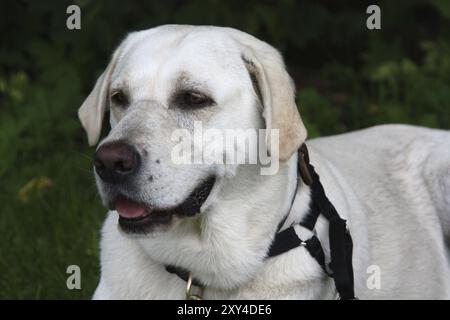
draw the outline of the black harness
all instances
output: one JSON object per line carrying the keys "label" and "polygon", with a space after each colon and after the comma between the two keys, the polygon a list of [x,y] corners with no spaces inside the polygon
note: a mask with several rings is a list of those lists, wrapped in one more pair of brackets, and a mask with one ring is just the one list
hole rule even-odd
{"label": "black harness", "polygon": [[[353,248],[352,239],[347,227],[345,220],[341,218],[335,208],[327,197],[319,177],[314,168],[310,163],[307,147],[304,143],[298,151],[298,163],[297,178],[300,177],[303,182],[311,188],[311,198],[310,209],[305,218],[299,225],[303,226],[313,232],[320,213],[329,221],[329,237],[331,261],[329,265],[326,264],[324,251],[319,240],[314,233],[309,239],[301,239],[295,230],[295,224],[282,231],[279,231],[289,215],[290,209],[284,219],[280,222],[277,233],[269,249],[267,256],[269,258],[276,256],[303,245],[309,253],[317,262],[325,273],[333,279],[340,299],[346,300],[351,299],[356,299],[354,291],[354,283],[352,261],[352,254]],[[190,278],[190,272],[182,268],[173,266],[166,266],[167,271],[175,274],[185,281],[199,287],[204,287],[198,280]],[[295,199],[296,191],[291,205],[291,207]]]}

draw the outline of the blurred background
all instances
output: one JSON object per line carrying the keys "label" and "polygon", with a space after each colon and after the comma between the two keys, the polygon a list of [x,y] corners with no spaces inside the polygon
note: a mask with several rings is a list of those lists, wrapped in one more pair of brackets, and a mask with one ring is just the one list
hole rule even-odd
{"label": "blurred background", "polygon": [[[128,32],[169,23],[220,25],[238,28],[268,42],[282,51],[298,89],[298,103],[311,137],[340,133],[383,123],[404,123],[450,129],[450,1],[443,0],[351,1],[266,1],[262,0],[126,1],[113,0],[103,1],[19,1],[0,1],[0,203],[0,298],[50,298],[63,299],[90,298],[99,279],[98,247],[100,226],[106,211],[102,206],[95,187],[91,166],[93,148],[89,147],[76,115],[77,110],[108,62],[110,54]],[[74,3],[81,7],[81,30],[67,30],[66,25],[66,7]],[[366,29],[366,6],[375,3],[381,7],[381,30]],[[66,286],[66,268],[73,263],[81,268],[81,290],[68,290]]]}

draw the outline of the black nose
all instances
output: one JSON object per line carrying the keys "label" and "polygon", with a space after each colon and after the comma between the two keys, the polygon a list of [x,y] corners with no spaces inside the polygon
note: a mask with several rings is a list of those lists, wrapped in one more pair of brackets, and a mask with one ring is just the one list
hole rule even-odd
{"label": "black nose", "polygon": [[138,168],[140,164],[140,157],[137,151],[133,147],[126,143],[121,141],[108,143],[103,145],[96,151],[94,163],[95,169],[97,173],[103,181],[110,183],[120,183],[135,172]]}

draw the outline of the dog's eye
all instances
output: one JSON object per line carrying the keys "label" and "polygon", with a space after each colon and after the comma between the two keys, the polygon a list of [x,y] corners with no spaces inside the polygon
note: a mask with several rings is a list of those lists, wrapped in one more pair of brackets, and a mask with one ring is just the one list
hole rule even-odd
{"label": "dog's eye", "polygon": [[123,92],[119,90],[116,90],[111,93],[111,99],[112,103],[118,106],[122,106],[123,107],[127,105],[128,104],[128,100],[126,96]]}
{"label": "dog's eye", "polygon": [[214,102],[211,98],[201,93],[193,91],[187,91],[189,92],[184,92],[181,97],[180,101],[183,106],[191,108],[198,108],[210,105],[212,105]]}

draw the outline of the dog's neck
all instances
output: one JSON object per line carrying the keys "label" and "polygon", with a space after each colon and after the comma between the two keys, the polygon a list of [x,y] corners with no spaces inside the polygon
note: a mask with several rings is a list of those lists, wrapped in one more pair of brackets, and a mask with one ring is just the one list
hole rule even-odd
{"label": "dog's neck", "polygon": [[310,189],[297,178],[297,154],[294,154],[287,162],[281,163],[279,171],[276,175],[266,176],[259,175],[259,167],[237,171],[232,178],[219,179],[217,189],[211,195],[211,200],[204,211],[197,217],[181,220],[171,231],[154,234],[149,238],[138,241],[152,259],[164,265],[174,265],[189,270],[194,277],[210,288],[221,290],[234,290],[252,280],[262,270],[266,263],[266,255],[280,222],[287,215],[283,228],[300,221],[309,209]]}

